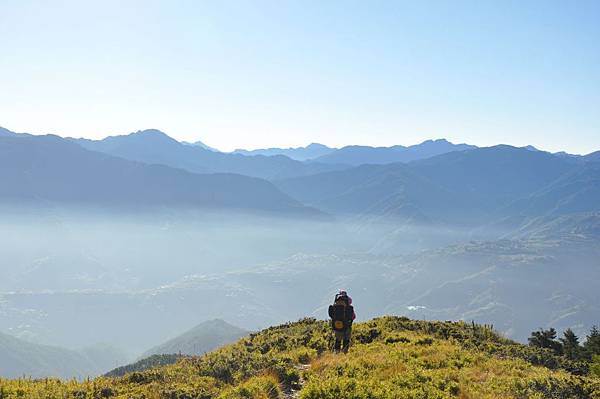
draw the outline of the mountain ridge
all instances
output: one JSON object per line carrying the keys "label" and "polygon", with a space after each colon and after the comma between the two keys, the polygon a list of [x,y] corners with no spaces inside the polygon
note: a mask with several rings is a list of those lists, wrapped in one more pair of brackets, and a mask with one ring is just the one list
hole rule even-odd
{"label": "mountain ridge", "polygon": [[[408,163],[396,163],[384,165],[364,165],[344,170],[321,173],[309,176],[278,180],[276,184],[282,191],[302,202],[334,214],[346,214],[352,205],[351,213],[381,215],[390,215],[389,211],[406,209],[410,214],[421,213],[420,219],[471,225],[487,223],[489,216],[500,217],[501,209],[507,211],[510,204],[543,189],[562,177],[586,167],[578,163],[549,153],[503,145],[446,153]],[[378,205],[375,199],[379,201],[386,199],[387,203]]]}
{"label": "mountain ridge", "polygon": [[[0,189],[0,199],[8,203],[15,201],[20,202],[104,205],[110,206],[131,205],[140,206],[171,205],[201,207],[243,208],[281,212],[312,212],[277,189],[266,180],[234,174],[197,174],[161,165],[149,165],[87,150],[75,143],[56,136],[0,137],[0,173],[4,183]],[[163,136],[157,135],[158,140],[164,140]]]}
{"label": "mountain ridge", "polygon": [[363,164],[387,164],[399,162],[408,162],[431,157],[437,155],[455,151],[463,151],[476,148],[478,147],[465,144],[455,144],[451,143],[445,139],[439,139],[435,140],[426,140],[419,144],[408,146],[397,145],[389,147],[377,147],[353,145],[344,147],[326,155],[314,159],[314,162],[346,164],[356,166]]}
{"label": "mountain ridge", "polygon": [[278,155],[284,155],[299,161],[308,161],[333,152],[337,150],[336,148],[332,148],[319,143],[312,143],[303,147],[279,148],[275,147],[251,150],[239,149],[234,150],[233,153],[237,153],[248,156],[259,155],[271,156]]}
{"label": "mountain ridge", "polygon": [[283,155],[267,156],[262,155],[246,156],[241,154],[217,152],[197,146],[183,144],[156,129],[150,129],[125,135],[111,136],[101,140],[77,139],[71,139],[87,149],[104,153],[130,160],[152,164],[160,164],[202,174],[209,173],[231,173],[266,179],[312,174],[320,171],[340,169],[342,165],[328,165],[316,163],[307,164],[294,160]]}

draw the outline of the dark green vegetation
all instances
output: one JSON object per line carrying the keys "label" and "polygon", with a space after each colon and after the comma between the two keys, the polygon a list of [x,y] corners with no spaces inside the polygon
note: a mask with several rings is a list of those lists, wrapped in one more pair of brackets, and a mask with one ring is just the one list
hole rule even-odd
{"label": "dark green vegetation", "polygon": [[0,395],[2,399],[25,398],[134,398],[139,399],[164,398],[175,399],[246,398],[269,399],[299,397],[305,399],[323,399],[370,398],[374,399],[415,398],[600,398],[600,379],[589,374],[569,372],[560,361],[561,357],[546,349],[518,344],[501,337],[488,327],[468,323],[414,321],[406,318],[385,317],[354,325],[354,345],[347,356],[330,354],[331,333],[327,322],[308,319],[267,329],[203,356],[180,359],[177,363],[113,378],[105,377],[79,383],[54,380],[0,380]]}
{"label": "dark green vegetation", "polygon": [[563,332],[563,336],[557,339],[557,333],[555,329],[551,328],[546,330],[542,329],[532,332],[531,336],[528,340],[530,346],[548,350],[565,360],[573,363],[569,366],[574,370],[581,367],[582,373],[586,373],[590,371],[590,364],[594,367],[597,360],[597,356],[600,356],[600,331],[597,326],[593,326],[582,345],[578,336],[570,328]]}

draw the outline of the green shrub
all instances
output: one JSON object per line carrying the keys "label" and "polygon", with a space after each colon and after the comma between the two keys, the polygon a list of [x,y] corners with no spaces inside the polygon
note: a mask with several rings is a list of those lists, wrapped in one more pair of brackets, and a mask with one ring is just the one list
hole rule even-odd
{"label": "green shrub", "polygon": [[594,355],[592,359],[592,361],[589,367],[590,373],[591,375],[596,377],[600,377],[600,355]]}

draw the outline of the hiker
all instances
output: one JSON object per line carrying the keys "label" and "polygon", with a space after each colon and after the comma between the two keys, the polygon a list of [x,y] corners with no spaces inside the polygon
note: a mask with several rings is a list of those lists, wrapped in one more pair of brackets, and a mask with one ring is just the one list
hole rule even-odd
{"label": "hiker", "polygon": [[356,317],[352,303],[352,299],[345,290],[340,290],[335,296],[333,305],[330,305],[328,311],[335,337],[334,352],[339,352],[341,350],[347,354],[350,344],[352,324]]}

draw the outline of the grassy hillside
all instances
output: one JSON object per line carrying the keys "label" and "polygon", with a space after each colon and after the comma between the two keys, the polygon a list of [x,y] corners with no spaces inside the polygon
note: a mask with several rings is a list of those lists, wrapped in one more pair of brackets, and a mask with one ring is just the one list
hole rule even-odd
{"label": "grassy hillside", "polygon": [[184,358],[175,364],[113,378],[104,377],[80,383],[55,380],[0,380],[0,398],[167,398],[171,399],[212,398],[255,398],[259,399],[296,398],[307,399],[382,398],[600,398],[600,378],[589,376],[586,368],[570,363],[543,350],[517,344],[501,337],[486,327],[463,323],[414,321],[406,318],[386,317],[355,325],[354,345],[348,355],[330,354],[331,335],[326,322],[309,319],[267,329],[201,357]]}

